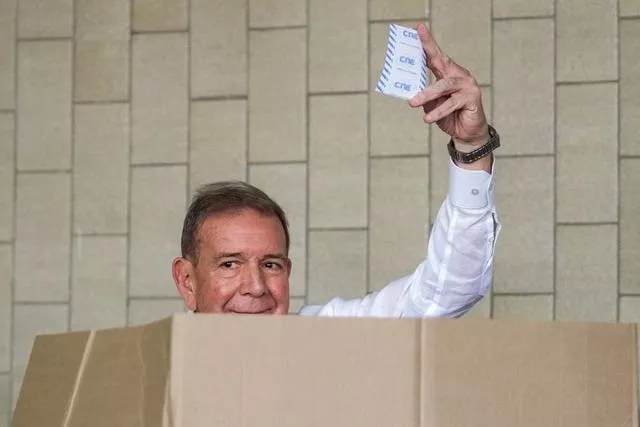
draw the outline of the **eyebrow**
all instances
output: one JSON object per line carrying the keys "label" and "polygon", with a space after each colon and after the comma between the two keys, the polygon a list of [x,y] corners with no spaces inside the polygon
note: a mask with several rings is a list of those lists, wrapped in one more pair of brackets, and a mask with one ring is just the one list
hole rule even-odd
{"label": "eyebrow", "polygon": [[286,260],[287,258],[287,256],[283,254],[268,254],[264,256],[263,259],[275,258],[276,259]]}
{"label": "eyebrow", "polygon": [[242,253],[237,252],[235,253],[222,253],[214,257],[214,261],[216,262],[224,258],[234,258],[242,256]]}
{"label": "eyebrow", "polygon": [[[242,253],[238,252],[234,253],[222,253],[218,255],[214,258],[215,263],[216,262],[224,258],[231,258],[242,257],[243,255]],[[277,253],[275,254],[267,254],[261,258],[264,260],[265,259],[274,259],[287,260],[288,258],[286,255]]]}

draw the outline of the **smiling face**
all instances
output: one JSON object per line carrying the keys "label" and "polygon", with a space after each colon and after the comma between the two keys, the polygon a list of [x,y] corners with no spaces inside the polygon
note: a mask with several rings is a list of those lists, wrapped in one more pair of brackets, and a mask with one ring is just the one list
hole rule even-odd
{"label": "smiling face", "polygon": [[287,256],[284,228],[276,216],[265,215],[250,209],[241,209],[211,216],[204,221],[197,232],[198,259],[195,263],[185,258],[177,258],[173,264],[173,275],[179,291],[191,311],[211,313],[273,314],[284,314],[288,313],[289,289],[289,278],[291,270],[291,262]]}

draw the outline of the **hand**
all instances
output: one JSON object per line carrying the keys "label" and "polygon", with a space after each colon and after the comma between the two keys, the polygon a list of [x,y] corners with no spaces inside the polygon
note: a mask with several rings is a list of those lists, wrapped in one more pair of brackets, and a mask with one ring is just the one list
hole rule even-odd
{"label": "hand", "polygon": [[423,24],[419,24],[417,30],[426,53],[427,61],[427,67],[436,75],[436,82],[417,94],[409,101],[409,105],[414,108],[422,106],[425,114],[423,120],[428,124],[436,123],[441,130],[452,137],[458,150],[468,152],[487,142],[489,138],[487,120],[483,109],[480,89],[476,81],[467,70],[457,64],[444,54],[430,33]]}

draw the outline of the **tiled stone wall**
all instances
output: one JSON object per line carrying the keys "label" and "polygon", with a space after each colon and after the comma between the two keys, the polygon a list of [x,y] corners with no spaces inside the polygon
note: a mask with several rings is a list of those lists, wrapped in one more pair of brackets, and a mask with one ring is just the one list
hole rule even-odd
{"label": "tiled stone wall", "polygon": [[424,254],[429,225],[447,190],[446,137],[400,101],[371,92],[382,62],[389,21],[412,26],[425,19],[447,53],[472,71],[482,87],[486,109],[504,141],[496,165],[496,199],[504,228],[498,249],[493,290],[469,315],[550,320],[640,321],[640,0],[625,0],[109,0],[0,0],[0,426],[6,426],[35,333],[118,326],[149,321],[183,309],[170,277],[170,260],[178,253],[181,222],[189,196],[199,183],[222,179],[245,179],[263,188],[285,206],[292,224],[292,311],[304,303],[321,303],[336,295],[355,297],[410,272]]}

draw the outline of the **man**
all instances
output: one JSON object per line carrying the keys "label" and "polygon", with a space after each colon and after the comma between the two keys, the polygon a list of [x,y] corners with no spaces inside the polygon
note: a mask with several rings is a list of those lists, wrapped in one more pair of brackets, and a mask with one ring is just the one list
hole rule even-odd
{"label": "man", "polygon": [[[424,122],[435,123],[453,139],[455,151],[451,151],[449,192],[439,211],[429,239],[427,257],[410,276],[396,280],[378,292],[347,301],[337,298],[322,306],[306,306],[301,309],[300,315],[406,317],[457,317],[469,310],[489,288],[492,276],[494,250],[500,227],[493,202],[493,158],[491,152],[496,146],[497,136],[487,122],[478,85],[469,73],[445,55],[422,23],[417,30],[427,55],[428,65],[438,80],[408,102],[411,108],[424,108]],[[189,310],[196,312],[258,314],[287,314],[289,299],[289,277],[292,266],[288,257],[289,237],[285,215],[281,208],[261,191],[245,183],[223,182],[202,187],[195,196],[185,219],[182,236],[182,256],[173,261],[172,270],[177,287]]]}

